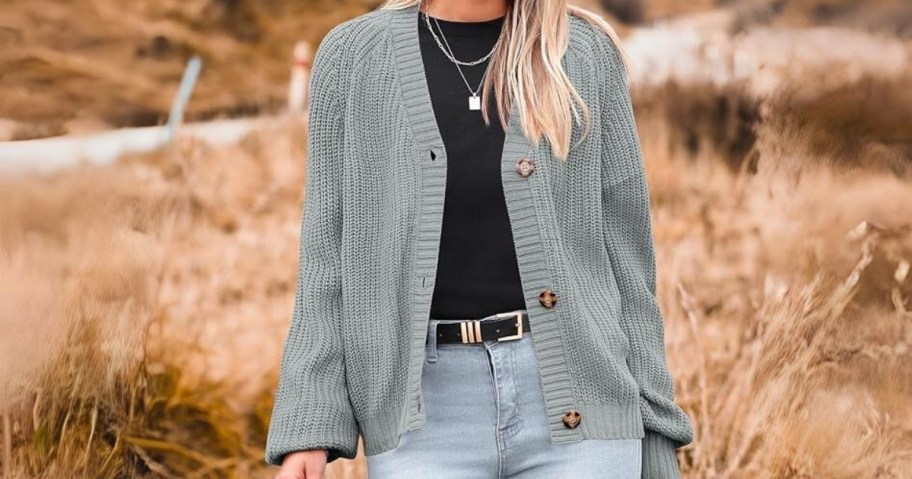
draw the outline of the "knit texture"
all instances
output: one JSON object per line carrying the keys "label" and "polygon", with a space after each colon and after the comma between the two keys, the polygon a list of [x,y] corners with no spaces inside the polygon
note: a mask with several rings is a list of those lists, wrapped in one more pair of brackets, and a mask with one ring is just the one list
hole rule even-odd
{"label": "knit texture", "polygon": [[[297,289],[266,444],[266,463],[280,465],[287,452],[327,448],[329,461],[355,457],[360,434],[367,456],[394,449],[402,433],[426,425],[420,383],[429,310],[435,280],[446,182],[447,156],[433,112],[418,42],[417,6],[396,10],[377,9],[334,27],[318,46],[311,78],[306,190],[304,199]],[[656,299],[656,274],[647,183],[627,82],[618,51],[607,35],[570,13],[570,42],[562,61],[567,74],[590,109],[592,130],[584,139],[582,125],[575,126],[569,160],[560,163],[545,140],[534,144],[523,135],[515,104],[506,131],[500,170],[553,443],[571,444],[584,439],[643,438],[643,478],[674,478],[680,476],[674,450],[693,441],[692,425],[686,413],[676,405],[665,353],[663,318]],[[571,408],[581,412],[581,423],[574,429],[564,426],[562,415]],[[535,171],[525,178],[515,171],[516,162],[525,157],[534,161]],[[552,309],[539,304],[539,293],[548,288],[560,298]]]}

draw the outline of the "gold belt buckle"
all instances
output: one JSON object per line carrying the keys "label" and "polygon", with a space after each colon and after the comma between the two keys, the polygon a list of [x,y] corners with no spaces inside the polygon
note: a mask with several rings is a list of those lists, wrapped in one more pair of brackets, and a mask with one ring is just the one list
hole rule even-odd
{"label": "gold belt buckle", "polygon": [[463,344],[472,343],[478,343],[483,342],[481,331],[480,320],[471,320],[469,321],[464,321],[460,322],[461,332],[461,339]]}
{"label": "gold belt buckle", "polygon": [[523,333],[522,312],[520,311],[515,311],[507,313],[501,313],[494,316],[499,317],[505,317],[515,315],[517,322],[516,321],[517,332],[515,335],[500,337],[496,340],[501,341],[516,340],[522,338]]}

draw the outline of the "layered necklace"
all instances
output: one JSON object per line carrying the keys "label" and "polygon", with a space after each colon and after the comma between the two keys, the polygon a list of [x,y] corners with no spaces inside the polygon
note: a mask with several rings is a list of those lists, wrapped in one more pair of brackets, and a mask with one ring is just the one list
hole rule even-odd
{"label": "layered necklace", "polygon": [[456,65],[458,71],[471,95],[468,98],[469,110],[481,110],[481,101],[479,94],[488,71],[487,66],[477,88],[473,89],[466,78],[462,70],[461,66],[476,66],[488,60],[496,50],[500,43],[502,36],[499,36],[491,51],[484,56],[474,61],[461,61],[456,58],[450,46],[436,17],[432,18],[440,31],[440,38],[435,32],[431,25],[430,6],[430,0],[421,0],[426,4],[425,11],[421,12],[424,16],[428,28],[438,46],[447,58]]}

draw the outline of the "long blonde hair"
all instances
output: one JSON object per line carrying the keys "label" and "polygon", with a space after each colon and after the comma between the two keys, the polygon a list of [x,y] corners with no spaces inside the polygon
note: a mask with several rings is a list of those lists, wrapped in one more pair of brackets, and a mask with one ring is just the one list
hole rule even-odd
{"label": "long blonde hair", "polygon": [[[500,45],[492,57],[482,90],[482,105],[488,105],[488,96],[492,87],[497,95],[497,108],[502,126],[506,129],[512,101],[516,100],[525,135],[537,145],[542,136],[547,138],[555,155],[563,162],[569,154],[573,123],[583,120],[585,137],[590,131],[590,114],[587,106],[572,84],[561,64],[561,59],[568,46],[568,12],[588,21],[605,32],[618,48],[624,63],[625,71],[629,70],[629,61],[621,46],[617,33],[603,17],[588,10],[567,4],[567,0],[510,0]],[[421,5],[422,0],[389,0],[379,8],[398,9]],[[490,124],[488,112],[486,107],[482,112],[485,123]]]}

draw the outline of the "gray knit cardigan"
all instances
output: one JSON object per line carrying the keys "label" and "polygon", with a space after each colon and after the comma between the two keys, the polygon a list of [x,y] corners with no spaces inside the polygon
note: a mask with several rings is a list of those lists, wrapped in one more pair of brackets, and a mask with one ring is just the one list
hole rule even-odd
{"label": "gray knit cardigan", "polygon": [[[396,10],[378,9],[339,24],[324,37],[317,50],[311,79],[306,190],[303,209],[297,291],[282,360],[265,452],[265,462],[278,466],[288,452],[314,448],[328,449],[328,460],[355,457],[360,434],[367,456],[394,449],[401,433],[425,426],[420,383],[427,323],[434,284],[444,200],[447,154],[435,121],[418,42],[417,6]],[[643,438],[643,478],[671,478],[680,476],[674,449],[692,442],[692,425],[686,413],[675,403],[673,381],[667,368],[662,314],[657,303],[649,195],[627,82],[618,50],[605,33],[569,12],[570,37],[563,68],[591,110],[591,131],[562,164],[553,154],[547,141],[532,143],[523,135],[515,105],[503,147],[501,175],[553,442],[567,444],[586,439]],[[571,408],[581,413],[580,425],[570,429],[561,418]],[[533,160],[534,171],[526,177],[517,172],[516,162],[524,157]],[[559,297],[550,309],[539,303],[539,293],[548,288]],[[583,127],[576,126],[571,141],[580,141]]]}

